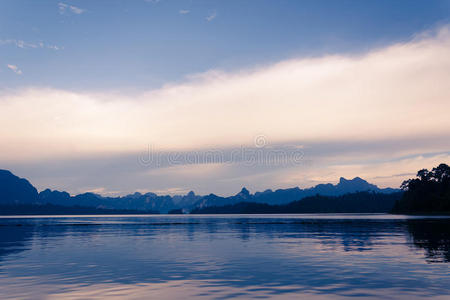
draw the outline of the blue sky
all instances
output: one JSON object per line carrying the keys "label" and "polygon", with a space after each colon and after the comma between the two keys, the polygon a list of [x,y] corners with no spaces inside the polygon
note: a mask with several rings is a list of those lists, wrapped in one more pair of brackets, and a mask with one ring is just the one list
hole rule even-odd
{"label": "blue sky", "polygon": [[[173,1],[169,0],[151,1],[140,0],[122,1],[110,0],[106,1],[64,1],[2,0],[0,4],[0,39],[5,42],[0,47],[0,87],[5,88],[21,86],[41,86],[81,90],[85,89],[152,88],[162,86],[168,82],[179,81],[191,74],[204,72],[211,69],[232,70],[263,65],[298,56],[318,56],[328,53],[354,53],[409,39],[416,33],[447,23],[449,19],[450,1],[266,1]],[[17,76],[7,68],[7,64],[18,66],[23,76]],[[22,41],[26,43],[23,49],[8,40]],[[46,48],[32,48],[26,44],[39,45],[40,41]],[[60,50],[47,48],[55,46]]]}
{"label": "blue sky", "polygon": [[[108,1],[80,0],[64,1],[0,0],[0,167],[27,178],[41,190],[48,187],[76,193],[92,191],[107,195],[121,195],[132,192],[183,193],[193,190],[201,194],[214,193],[229,195],[240,190],[244,185],[252,191],[298,186],[306,187],[325,182],[337,182],[340,177],[362,177],[383,187],[396,187],[419,170],[450,162],[450,89],[450,0],[420,1],[228,1],[112,0]],[[264,155],[262,160],[248,160],[247,151]],[[144,158],[150,154],[165,161],[161,164],[149,162]],[[218,154],[217,160],[206,162],[205,156],[211,152]],[[235,151],[245,154],[233,158]]]}

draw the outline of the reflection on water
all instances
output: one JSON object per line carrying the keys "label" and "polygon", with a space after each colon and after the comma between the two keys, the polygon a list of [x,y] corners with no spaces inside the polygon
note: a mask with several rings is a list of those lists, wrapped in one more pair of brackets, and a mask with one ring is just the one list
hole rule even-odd
{"label": "reflection on water", "polygon": [[245,298],[292,298],[299,295],[309,299],[330,299],[354,297],[397,299],[428,298],[447,299],[450,295],[449,261],[450,257],[450,218],[428,218],[385,215],[323,215],[255,216],[164,216],[48,217],[0,218],[0,298],[49,299],[89,299],[96,298],[141,299],[151,297],[159,299],[177,299],[191,297],[210,299]]}
{"label": "reflection on water", "polygon": [[450,260],[450,222],[447,220],[410,220],[407,222],[408,226],[408,230],[410,234],[415,247],[425,249],[425,254],[427,262],[443,262],[448,263]]}

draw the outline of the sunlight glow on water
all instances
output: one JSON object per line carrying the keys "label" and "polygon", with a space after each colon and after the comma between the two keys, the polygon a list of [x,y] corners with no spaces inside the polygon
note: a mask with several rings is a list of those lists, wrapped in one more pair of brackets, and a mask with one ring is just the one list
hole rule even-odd
{"label": "sunlight glow on water", "polygon": [[93,299],[98,298],[139,299],[152,297],[156,299],[183,299],[190,297],[209,299],[248,298],[291,298],[301,296],[310,299],[328,299],[351,298],[417,299],[426,298],[446,299],[450,298],[450,219],[445,217],[422,218],[387,215],[252,215],[202,216],[185,215],[181,216],[118,216],[0,217],[0,276],[1,298],[40,299]]}

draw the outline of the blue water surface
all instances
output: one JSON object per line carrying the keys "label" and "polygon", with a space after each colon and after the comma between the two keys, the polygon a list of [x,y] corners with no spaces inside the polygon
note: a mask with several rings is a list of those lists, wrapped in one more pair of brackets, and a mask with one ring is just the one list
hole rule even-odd
{"label": "blue water surface", "polygon": [[0,217],[0,299],[232,299],[264,298],[285,299],[381,299],[450,299],[450,217],[411,217],[391,215],[319,214],[315,215],[214,215],[94,216],[52,216]]}

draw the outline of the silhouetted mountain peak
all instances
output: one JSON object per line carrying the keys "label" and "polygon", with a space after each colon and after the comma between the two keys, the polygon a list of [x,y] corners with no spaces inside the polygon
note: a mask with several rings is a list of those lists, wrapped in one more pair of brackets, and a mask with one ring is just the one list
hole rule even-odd
{"label": "silhouetted mountain peak", "polygon": [[40,192],[38,196],[39,196],[39,201],[40,203],[49,204],[47,203],[55,204],[59,204],[64,203],[70,200],[70,196],[71,195],[66,192],[61,192],[56,190],[45,189],[45,190]]}
{"label": "silhouetted mountain peak", "polygon": [[27,180],[19,177],[13,174],[9,170],[0,170],[0,202],[5,203],[31,203],[36,202],[38,197],[38,193],[35,187]]}
{"label": "silhouetted mountain peak", "polygon": [[367,181],[359,177],[355,177],[352,179],[347,179],[343,177],[340,177],[339,182],[339,184],[354,183],[368,183]]}
{"label": "silhouetted mountain peak", "polygon": [[240,192],[239,192],[238,196],[245,198],[248,198],[250,195],[250,193],[244,186]]}
{"label": "silhouetted mountain peak", "polygon": [[125,198],[129,198],[136,199],[141,197],[143,195],[139,192],[134,192],[136,193],[130,194],[125,196]]}
{"label": "silhouetted mountain peak", "polygon": [[348,182],[350,180],[345,179],[347,178],[341,177],[339,179],[339,183],[337,184],[344,184]]}
{"label": "silhouetted mountain peak", "polygon": [[190,197],[195,197],[196,196],[194,192],[195,191],[191,191],[185,196]]}
{"label": "silhouetted mountain peak", "polygon": [[349,180],[342,177],[340,177],[339,182],[336,186],[336,188],[341,189],[345,192],[352,192],[370,190],[378,190],[378,186],[369,183],[365,180],[359,177],[355,177],[355,178]]}
{"label": "silhouetted mountain peak", "polygon": [[0,169],[0,178],[6,178],[7,176],[11,176],[18,177],[16,176],[8,170]]}
{"label": "silhouetted mountain peak", "polygon": [[152,192],[148,192],[144,194],[145,197],[150,198],[156,198],[157,196],[158,195]]}

